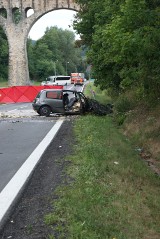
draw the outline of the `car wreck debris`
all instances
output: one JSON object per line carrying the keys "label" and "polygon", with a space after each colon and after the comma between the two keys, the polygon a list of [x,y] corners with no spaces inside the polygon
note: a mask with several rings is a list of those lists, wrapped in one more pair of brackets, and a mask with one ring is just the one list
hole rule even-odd
{"label": "car wreck debris", "polygon": [[32,104],[34,110],[41,116],[50,116],[51,113],[55,114],[66,114],[64,115],[73,114],[78,114],[93,113],[97,115],[104,115],[109,114],[113,112],[112,107],[114,107],[110,104],[105,105],[101,104],[97,101],[94,99],[90,99],[88,98],[81,92],[70,90],[49,89],[45,89],[45,90],[40,91],[34,100]]}

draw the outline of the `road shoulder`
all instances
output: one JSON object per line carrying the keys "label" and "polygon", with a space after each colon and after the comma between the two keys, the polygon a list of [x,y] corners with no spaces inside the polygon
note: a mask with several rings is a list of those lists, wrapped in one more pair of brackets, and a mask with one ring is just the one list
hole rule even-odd
{"label": "road shoulder", "polygon": [[46,151],[43,155],[40,162],[36,168],[28,184],[19,201],[15,207],[12,213],[0,234],[0,238],[33,239],[41,239],[46,238],[49,233],[53,233],[52,229],[48,227],[44,224],[44,216],[52,210],[53,210],[51,203],[58,198],[55,192],[58,186],[63,185],[67,183],[67,176],[65,172],[66,167],[71,163],[65,160],[66,156],[72,153],[72,145],[74,144],[73,129],[72,124],[73,126],[74,119],[67,119],[63,124],[61,128],[58,133],[49,146]]}

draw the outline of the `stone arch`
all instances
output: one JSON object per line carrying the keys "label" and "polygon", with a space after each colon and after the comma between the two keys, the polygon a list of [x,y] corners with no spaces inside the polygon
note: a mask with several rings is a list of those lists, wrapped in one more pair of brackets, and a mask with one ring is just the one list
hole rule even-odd
{"label": "stone arch", "polygon": [[28,7],[26,8],[25,9],[25,17],[29,17],[28,16],[27,14],[29,10],[33,10],[33,12],[30,16],[34,14],[34,12],[35,12],[33,8],[29,7]]}
{"label": "stone arch", "polygon": [[38,20],[39,20],[44,16],[51,12],[62,10],[68,10],[75,11],[75,13],[79,11],[73,7],[72,8],[62,7],[60,8],[57,9],[57,8],[50,10],[49,10],[45,12],[41,13],[41,15],[40,15],[36,18],[34,19],[30,25],[29,29],[28,30],[28,35],[31,29]]}
{"label": "stone arch", "polygon": [[4,8],[0,8],[0,14],[3,18],[7,19],[7,10]]}
{"label": "stone arch", "polygon": [[[52,11],[62,9],[66,9],[70,10],[79,11],[80,7],[75,0],[17,0],[0,0],[0,9],[2,9],[2,15],[6,16],[7,11],[7,19],[0,15],[0,24],[3,28],[7,36],[9,48],[9,75],[8,80],[10,86],[15,85],[26,85],[30,83],[29,77],[28,66],[28,60],[26,48],[26,44],[28,35],[30,30],[35,23],[37,21],[44,15]],[[35,12],[29,17],[27,17],[27,11],[32,8]]]}

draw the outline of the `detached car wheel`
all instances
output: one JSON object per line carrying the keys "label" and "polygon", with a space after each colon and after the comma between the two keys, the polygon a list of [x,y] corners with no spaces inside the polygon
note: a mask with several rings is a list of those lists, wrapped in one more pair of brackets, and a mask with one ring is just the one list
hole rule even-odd
{"label": "detached car wheel", "polygon": [[47,106],[42,106],[39,111],[39,114],[42,116],[44,116],[48,117],[50,115],[51,111],[49,107]]}

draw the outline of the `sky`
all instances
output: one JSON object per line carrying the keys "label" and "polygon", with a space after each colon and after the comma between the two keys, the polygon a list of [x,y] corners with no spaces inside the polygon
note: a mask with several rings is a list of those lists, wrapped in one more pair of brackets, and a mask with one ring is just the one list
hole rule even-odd
{"label": "sky", "polygon": [[[72,27],[72,23],[74,19],[74,14],[75,16],[76,12],[71,10],[55,10],[49,13],[48,13],[42,17],[35,23],[30,31],[29,36],[32,40],[37,40],[43,36],[45,31],[47,27],[56,26],[65,30],[66,29],[73,31],[74,31]],[[80,38],[78,37],[80,36],[76,35],[76,39]],[[31,14],[31,11],[30,13],[27,14]]]}

